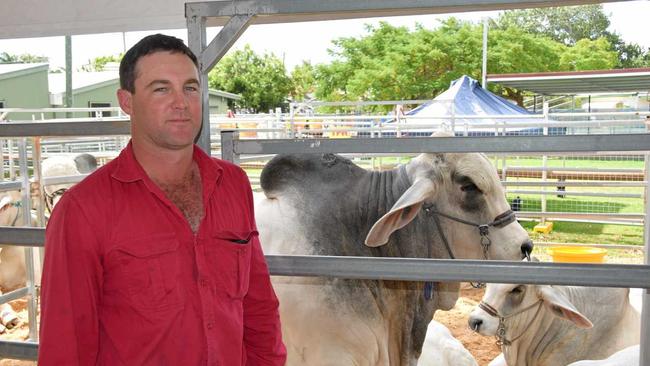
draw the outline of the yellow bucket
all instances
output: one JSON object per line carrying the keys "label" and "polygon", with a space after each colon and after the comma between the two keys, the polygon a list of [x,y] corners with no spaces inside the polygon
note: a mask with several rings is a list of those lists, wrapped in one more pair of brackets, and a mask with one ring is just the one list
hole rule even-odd
{"label": "yellow bucket", "polygon": [[554,262],[590,263],[604,263],[604,258],[607,253],[607,249],[584,246],[559,246],[548,249],[548,253],[552,256]]}

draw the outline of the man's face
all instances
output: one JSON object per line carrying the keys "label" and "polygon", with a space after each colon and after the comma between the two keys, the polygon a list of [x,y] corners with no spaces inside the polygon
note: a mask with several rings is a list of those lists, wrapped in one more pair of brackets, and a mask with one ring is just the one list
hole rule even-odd
{"label": "man's face", "polygon": [[200,129],[202,117],[201,112],[201,95],[198,78],[198,71],[189,57],[181,53],[172,53],[164,51],[150,54],[140,58],[136,65],[135,94],[122,89],[118,90],[118,98],[122,109],[131,116],[132,126],[132,138],[135,144],[146,144],[152,147],[175,150],[191,146]]}

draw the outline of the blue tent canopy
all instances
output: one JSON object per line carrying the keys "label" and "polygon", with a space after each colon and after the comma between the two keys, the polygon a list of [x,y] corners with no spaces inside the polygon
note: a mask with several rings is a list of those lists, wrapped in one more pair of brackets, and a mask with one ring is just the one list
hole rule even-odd
{"label": "blue tent canopy", "polygon": [[[508,115],[534,116],[534,114],[519,106],[481,87],[477,81],[465,75],[452,82],[450,88],[432,100],[408,112],[405,116],[414,116],[418,118],[408,120],[409,125],[430,125],[444,123],[450,127],[452,123],[456,133],[463,132],[470,134],[494,134],[496,123],[507,124],[527,122],[532,124],[538,119],[522,118],[499,118],[493,116]],[[542,132],[540,128],[521,127],[507,128],[507,134],[534,134]],[[451,115],[492,116],[488,118],[480,119],[446,118],[439,118],[443,116],[453,116]],[[430,134],[430,130],[422,133]],[[539,121],[543,120],[540,115]]]}

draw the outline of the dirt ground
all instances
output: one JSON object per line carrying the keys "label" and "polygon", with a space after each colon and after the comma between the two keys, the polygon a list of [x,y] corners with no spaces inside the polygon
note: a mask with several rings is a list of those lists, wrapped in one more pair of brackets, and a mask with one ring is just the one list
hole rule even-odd
{"label": "dirt ground", "polygon": [[[27,322],[28,317],[27,308],[27,299],[20,299],[10,302],[10,303],[15,311],[17,312],[21,322],[18,327],[7,330],[0,336],[0,339],[16,341],[22,341],[28,339],[29,334],[29,330]],[[31,361],[16,360],[6,359],[2,359],[0,362],[0,366],[35,366],[37,362]]]}
{"label": "dirt ground", "polygon": [[468,320],[469,314],[479,303],[484,293],[484,289],[478,289],[472,288],[469,284],[463,283],[461,287],[461,296],[458,300],[455,307],[449,311],[438,311],[434,317],[434,319],[443,324],[449,329],[453,336],[461,342],[470,352],[476,360],[479,366],[485,366],[501,352],[498,346],[496,346],[494,338],[482,336],[470,330],[468,326]]}

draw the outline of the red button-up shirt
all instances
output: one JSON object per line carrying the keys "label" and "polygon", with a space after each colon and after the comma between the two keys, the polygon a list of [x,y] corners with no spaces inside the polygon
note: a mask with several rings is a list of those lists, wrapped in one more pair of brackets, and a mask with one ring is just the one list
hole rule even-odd
{"label": "red button-up shirt", "polygon": [[271,286],[268,271],[257,236],[250,185],[244,172],[237,166],[208,156],[195,146],[193,158],[200,168],[205,215],[195,235],[181,212],[148,177],[135,158],[130,144],[118,157],[66,192],[54,211],[47,227],[42,285],[39,366],[88,365],[118,366],[123,365],[222,365],[284,365],[286,353],[281,337],[277,298]]}

